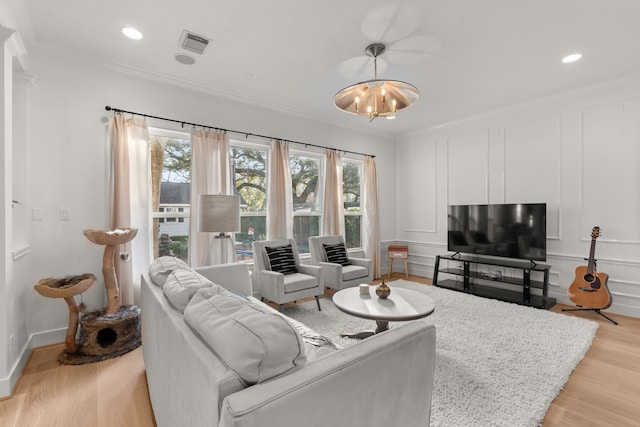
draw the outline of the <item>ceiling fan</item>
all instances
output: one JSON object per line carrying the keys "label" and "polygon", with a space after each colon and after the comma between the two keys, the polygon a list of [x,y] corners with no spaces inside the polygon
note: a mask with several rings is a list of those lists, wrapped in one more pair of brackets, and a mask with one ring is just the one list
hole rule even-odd
{"label": "ceiling fan", "polygon": [[[424,12],[424,2],[415,1],[404,5],[390,4],[371,10],[363,20],[362,25],[362,32],[369,41],[385,45],[384,57],[377,58],[378,69],[382,74],[390,63],[403,65],[420,63],[433,56],[439,49],[439,43],[435,38],[427,35],[411,35],[419,30]],[[373,57],[364,50],[361,55],[347,59],[339,65],[339,70],[342,75],[351,79],[360,78],[365,78],[370,69]]]}

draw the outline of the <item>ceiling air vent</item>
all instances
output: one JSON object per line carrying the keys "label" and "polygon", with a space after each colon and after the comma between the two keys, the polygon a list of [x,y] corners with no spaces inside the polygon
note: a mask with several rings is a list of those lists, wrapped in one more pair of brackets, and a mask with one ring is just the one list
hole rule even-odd
{"label": "ceiling air vent", "polygon": [[185,30],[182,35],[180,39],[179,46],[186,50],[199,54],[203,54],[208,45],[211,40],[208,39]]}

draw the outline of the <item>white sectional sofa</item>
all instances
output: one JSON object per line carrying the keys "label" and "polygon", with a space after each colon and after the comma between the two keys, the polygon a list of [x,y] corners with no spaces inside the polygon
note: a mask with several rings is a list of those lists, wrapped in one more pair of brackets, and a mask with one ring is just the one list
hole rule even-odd
{"label": "white sectional sofa", "polygon": [[[157,424],[161,427],[206,426],[280,427],[347,426],[354,427],[427,426],[429,422],[434,368],[436,335],[435,327],[424,320],[395,325],[391,330],[342,349],[333,348],[330,342],[325,340],[252,297],[251,278],[246,264],[234,264],[196,269],[199,274],[167,257],[157,260],[142,277],[142,345],[150,396]],[[209,286],[209,280],[222,288]]]}

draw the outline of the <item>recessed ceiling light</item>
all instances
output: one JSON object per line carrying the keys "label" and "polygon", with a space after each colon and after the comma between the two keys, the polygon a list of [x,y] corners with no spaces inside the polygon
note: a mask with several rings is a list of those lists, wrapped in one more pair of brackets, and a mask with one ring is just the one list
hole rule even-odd
{"label": "recessed ceiling light", "polygon": [[121,30],[124,35],[129,38],[135,40],[139,40],[143,38],[143,37],[142,33],[138,30],[132,27],[123,27]]}
{"label": "recessed ceiling light", "polygon": [[195,59],[191,56],[186,54],[175,54],[174,57],[176,61],[182,64],[187,65],[191,65],[195,63]]}
{"label": "recessed ceiling light", "polygon": [[572,54],[565,56],[562,60],[563,63],[569,63],[574,62],[580,59],[581,59],[582,55],[581,53],[575,53],[573,54]]}

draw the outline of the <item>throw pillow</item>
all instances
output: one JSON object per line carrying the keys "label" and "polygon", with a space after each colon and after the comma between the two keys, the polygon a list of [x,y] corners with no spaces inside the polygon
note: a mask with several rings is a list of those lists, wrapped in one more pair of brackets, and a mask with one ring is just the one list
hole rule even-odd
{"label": "throw pillow", "polygon": [[165,282],[163,289],[164,294],[175,308],[182,312],[195,294],[200,288],[211,287],[215,288],[216,293],[220,293],[223,288],[217,285],[198,273],[190,269],[172,271]]}
{"label": "throw pillow", "polygon": [[254,303],[225,290],[221,294],[208,297],[209,287],[198,291],[186,308],[184,314],[185,321],[199,334],[221,361],[238,375],[247,386],[262,382],[301,367],[306,363],[305,345],[300,335],[292,325],[268,307],[260,303]]}
{"label": "throw pillow", "polygon": [[336,263],[345,266],[351,265],[348,259],[345,246],[342,242],[337,244],[323,244],[327,259],[327,261],[331,263]]}
{"label": "throw pillow", "polygon": [[152,280],[156,285],[162,288],[164,285],[170,273],[176,270],[190,269],[189,265],[177,257],[162,256],[153,261],[149,268],[149,273]]}
{"label": "throw pillow", "polygon": [[285,246],[271,247],[265,247],[269,259],[271,271],[278,272],[284,274],[290,274],[297,273],[298,271],[295,264],[295,261],[291,244]]}

